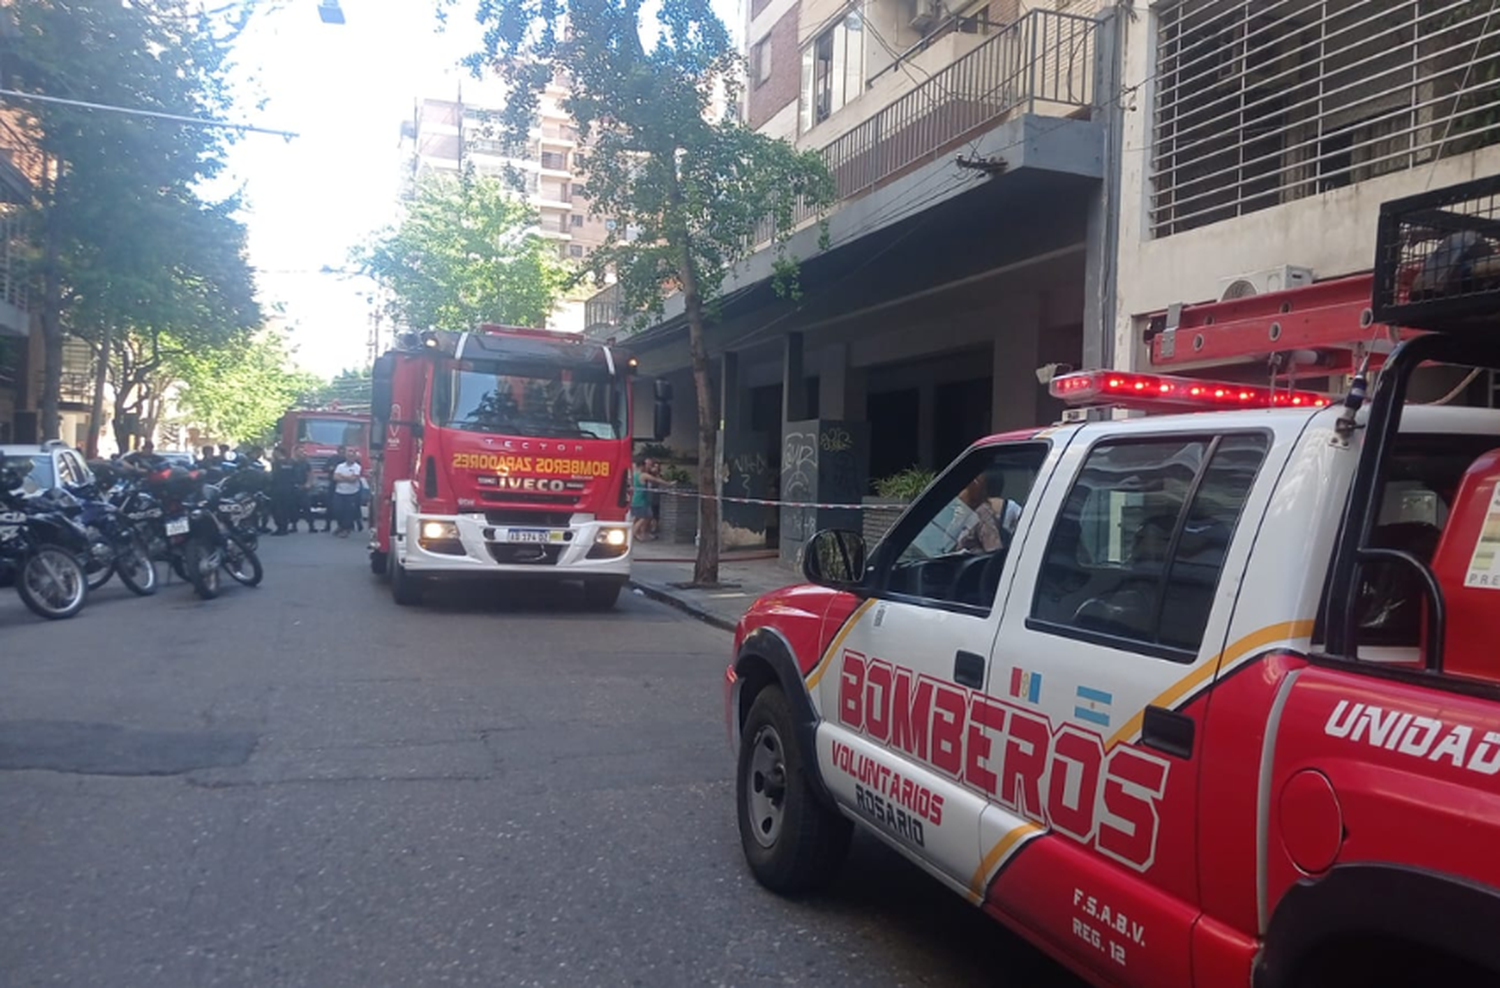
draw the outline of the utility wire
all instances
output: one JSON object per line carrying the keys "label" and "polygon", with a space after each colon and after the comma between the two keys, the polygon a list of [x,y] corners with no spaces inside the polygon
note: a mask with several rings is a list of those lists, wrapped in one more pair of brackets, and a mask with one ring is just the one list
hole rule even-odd
{"label": "utility wire", "polygon": [[174,114],[157,111],[111,105],[37,94],[8,89],[0,89],[0,97],[4,97],[106,112],[164,120],[207,128],[228,129],[243,132],[260,133],[280,136],[289,141],[300,136],[297,132]]}

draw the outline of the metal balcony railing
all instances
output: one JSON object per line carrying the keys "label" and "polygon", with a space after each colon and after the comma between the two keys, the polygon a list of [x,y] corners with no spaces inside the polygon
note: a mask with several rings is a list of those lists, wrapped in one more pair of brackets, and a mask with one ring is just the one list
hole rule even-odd
{"label": "metal balcony railing", "polygon": [[25,312],[29,309],[28,276],[22,257],[26,234],[20,206],[12,203],[0,202],[0,302]]}
{"label": "metal balcony railing", "polygon": [[619,328],[621,320],[623,294],[618,283],[606,287],[585,301],[585,324],[584,335],[590,338],[602,339],[615,335]]}
{"label": "metal balcony railing", "polygon": [[21,179],[32,189],[41,182],[44,171],[44,156],[32,139],[0,113],[0,163],[7,165],[13,179]]}

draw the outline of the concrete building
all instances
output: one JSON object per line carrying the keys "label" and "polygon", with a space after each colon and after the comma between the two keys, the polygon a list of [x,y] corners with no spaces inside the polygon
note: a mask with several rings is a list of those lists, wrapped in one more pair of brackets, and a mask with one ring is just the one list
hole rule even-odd
{"label": "concrete building", "polygon": [[1388,347],[1387,333],[1367,321],[1377,213],[1382,202],[1500,171],[1500,24],[1489,3],[1418,0],[1186,0],[1143,7],[1123,27],[1124,79],[1132,81],[1122,111],[1115,348],[1118,366],[1268,381],[1268,357],[1291,346],[1321,351],[1318,362],[1300,371],[1316,387],[1345,370],[1364,346]]}
{"label": "concrete building", "polygon": [[[549,85],[541,95],[537,116],[525,141],[505,141],[498,122],[508,99],[504,88],[496,80],[464,80],[452,99],[422,98],[417,101],[413,120],[403,133],[410,179],[429,171],[458,174],[466,170],[507,180],[518,175],[522,183],[521,193],[538,214],[540,235],[554,242],[560,259],[581,263],[604,241],[608,231],[607,219],[590,214],[585,179],[578,167],[579,132],[561,104],[568,91],[560,84]],[[549,328],[574,331],[582,330],[584,296],[564,300],[549,321]]]}
{"label": "concrete building", "polygon": [[43,159],[31,135],[27,133],[23,117],[11,110],[0,106],[0,443],[35,438],[37,425],[34,407],[40,394],[31,390],[31,368],[39,368],[42,352],[39,329],[34,328],[34,304],[22,266],[26,232],[23,221],[42,178]]}
{"label": "concrete building", "polygon": [[[732,272],[708,345],[719,379],[725,492],[843,503],[870,493],[869,481],[913,466],[937,468],[982,434],[1054,419],[1059,411],[1037,384],[1036,369],[1050,363],[1096,366],[1112,360],[1113,316],[1105,312],[1107,274],[1115,252],[1106,173],[1115,107],[1117,11],[1079,0],[1030,5],[1000,0],[947,5],[929,0],[751,0],[746,31],[749,72],[745,117],[751,126],[820,152],[837,181],[838,200],[828,216],[829,250],[818,250],[816,228],[796,233],[789,249],[802,260],[800,301],[782,300],[772,288],[771,250],[761,250]],[[629,340],[644,372],[667,377],[681,397],[692,395],[682,306],[669,300],[666,320]],[[790,555],[816,525],[855,519],[793,510],[729,509],[729,541],[773,540]],[[618,295],[609,289],[590,303],[591,331],[602,337],[619,331]],[[691,400],[679,400],[674,449],[691,452],[696,425]]]}

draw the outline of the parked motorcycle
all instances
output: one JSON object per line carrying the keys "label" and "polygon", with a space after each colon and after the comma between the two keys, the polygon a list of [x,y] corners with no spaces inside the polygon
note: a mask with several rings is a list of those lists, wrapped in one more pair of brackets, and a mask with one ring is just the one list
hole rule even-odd
{"label": "parked motorcycle", "polygon": [[73,617],[85,605],[89,587],[82,560],[89,551],[87,534],[78,524],[62,513],[9,492],[21,486],[21,477],[14,471],[0,472],[0,585],[13,582],[22,601],[38,616],[54,620]]}
{"label": "parked motorcycle", "polygon": [[154,520],[159,528],[158,549],[177,574],[190,582],[201,599],[214,599],[221,591],[220,570],[245,586],[257,586],[263,578],[263,569],[254,549],[220,520],[216,509],[222,493],[215,485],[203,483],[200,472],[172,469],[152,476],[144,483],[151,502],[136,498],[138,505],[132,512],[149,515],[159,511]]}
{"label": "parked motorcycle", "polygon": [[90,590],[97,590],[117,574],[128,589],[140,596],[154,595],[158,583],[157,574],[146,541],[129,521],[121,516],[119,507],[100,497],[94,486],[80,486],[49,492],[41,496],[83,526],[89,541],[89,553],[84,562]]}

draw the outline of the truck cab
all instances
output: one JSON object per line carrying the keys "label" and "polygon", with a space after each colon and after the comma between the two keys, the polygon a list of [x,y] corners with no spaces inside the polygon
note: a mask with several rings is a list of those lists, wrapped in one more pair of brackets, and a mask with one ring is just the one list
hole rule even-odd
{"label": "truck cab", "polygon": [[473,332],[408,334],[375,364],[373,391],[378,443],[371,569],[389,576],[394,599],[401,604],[416,603],[424,590],[450,578],[540,579],[580,581],[591,606],[611,607],[629,574],[631,542],[627,513],[631,490],[632,412],[629,391],[634,362],[625,353],[566,334],[486,324]]}
{"label": "truck cab", "polygon": [[[1407,403],[1408,382],[1423,368],[1500,369],[1490,320],[1456,324],[1451,295],[1430,320],[1404,287],[1421,282],[1390,270],[1383,310],[1391,323],[1428,330],[1391,352],[1368,402],[1362,370],[1346,398],[1110,371],[1054,378],[1055,396],[1123,408],[1160,404],[1235,410],[1077,422],[988,438],[961,455],[869,553],[857,532],[820,532],[803,554],[805,584],[764,597],[741,619],[724,685],[742,848],[753,875],[772,890],[797,892],[830,879],[858,825],[1095,984],[1166,988],[1197,986],[1489,985],[1500,983],[1500,861],[1487,852],[1500,828],[1500,532],[1500,410]],[[1431,221],[1434,203],[1395,203]],[[1500,291],[1499,264],[1486,288]]]}

